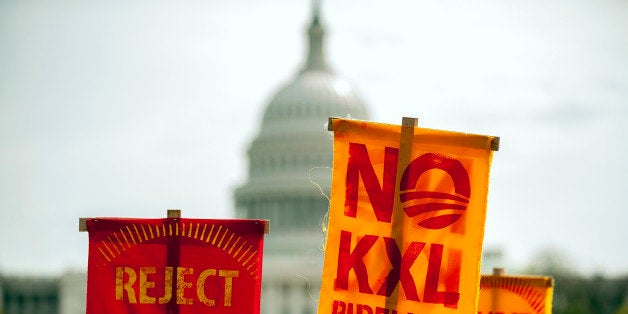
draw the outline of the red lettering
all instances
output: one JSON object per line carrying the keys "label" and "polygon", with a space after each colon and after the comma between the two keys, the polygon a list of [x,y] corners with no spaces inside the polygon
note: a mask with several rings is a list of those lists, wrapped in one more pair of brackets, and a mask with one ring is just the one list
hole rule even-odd
{"label": "red lettering", "polygon": [[373,310],[368,305],[358,304],[356,314],[363,314],[361,313],[369,314],[373,314]]}
{"label": "red lettering", "polygon": [[[457,221],[466,209],[471,193],[468,173],[460,161],[444,155],[433,153],[426,153],[411,161],[403,173],[399,187],[400,201],[407,204],[404,209],[406,215],[412,217],[429,212],[447,209],[455,212],[424,217],[418,223],[422,228],[439,229],[449,226]],[[349,155],[347,163],[344,216],[356,218],[361,189],[367,193],[375,218],[380,222],[391,223],[396,194],[397,168],[399,149],[385,146],[382,173],[376,173],[365,144],[357,143],[349,143]],[[459,300],[460,256],[453,250],[449,252],[449,261],[443,279],[443,290],[439,291],[443,250],[443,244],[431,244],[423,291],[423,302],[437,304],[442,304],[446,307],[457,308]],[[387,257],[390,263],[390,270],[377,290],[378,295],[391,297],[398,285],[403,289],[407,300],[420,302],[414,277],[410,270],[427,244],[423,242],[411,242],[403,254],[394,238],[383,237]],[[379,237],[374,235],[365,235],[359,238],[352,250],[352,233],[341,229],[338,257],[337,272],[334,284],[334,289],[349,290],[349,274],[352,269],[357,279],[359,293],[374,294],[368,282],[368,269],[364,259]],[[424,173],[433,169],[438,169],[447,173],[452,179],[454,191],[426,191],[417,186],[420,178]],[[339,301],[334,303],[333,314],[353,314],[353,304],[347,304]],[[388,314],[389,309],[364,307],[357,306],[355,310],[356,314],[364,313],[369,314]],[[431,199],[427,202],[408,202],[416,199]]]}
{"label": "red lettering", "polygon": [[410,272],[410,268],[426,244],[422,242],[412,242],[408,247],[402,256],[397,244],[393,238],[384,237],[387,255],[391,264],[392,268],[388,274],[385,281],[379,289],[377,293],[379,295],[391,296],[399,281],[404,290],[407,300],[420,301],[416,290],[416,286],[411,273]]}
{"label": "red lettering", "polygon": [[[332,306],[332,310],[331,314],[353,314],[355,309],[355,314],[378,314],[376,313],[383,314],[397,314],[397,310],[390,310],[386,308],[379,307],[375,307],[375,310],[370,306],[366,304],[362,304],[346,303],[342,301],[338,300],[334,300]],[[411,312],[407,314],[412,314]]]}
{"label": "red lettering", "polygon": [[383,180],[381,186],[369,157],[366,145],[358,143],[349,143],[349,155],[347,168],[346,181],[345,216],[352,217],[356,217],[358,200],[359,178],[361,177],[375,215],[378,221],[390,223],[394,204],[396,177],[397,173],[398,149],[387,147],[385,149],[383,176]]}
{"label": "red lettering", "polygon": [[425,284],[424,298],[424,302],[429,303],[442,304],[448,307],[457,308],[457,306],[460,296],[459,292],[451,292],[447,291],[443,292],[438,290],[439,279],[442,259],[443,245],[441,244],[431,244]]}
{"label": "red lettering", "polygon": [[334,300],[332,308],[332,314],[345,314],[346,310],[346,303],[343,302],[338,300]]}
{"label": "red lettering", "polygon": [[[432,243],[429,251],[427,270],[425,275],[423,301],[424,303],[442,304],[446,307],[457,308],[460,297],[458,290],[460,254],[458,250],[451,250],[448,263],[447,272],[444,276],[445,291],[438,291],[441,275],[441,267],[444,248],[442,244]],[[395,239],[387,237],[382,237],[391,268],[377,291],[378,295],[390,297],[399,283],[403,289],[407,300],[420,302],[411,268],[427,244],[423,242],[411,242],[402,254]],[[368,268],[363,259],[380,237],[373,235],[365,235],[359,239],[352,251],[352,233],[341,229],[338,257],[337,271],[334,288],[340,290],[349,290],[349,271],[354,270],[358,285],[358,292],[368,294],[374,294],[368,282]],[[352,304],[334,303],[333,314],[353,314]],[[367,314],[371,314],[371,308],[356,308],[355,313],[360,314],[363,310]],[[379,309],[375,309],[376,314]]]}
{"label": "red lettering", "polygon": [[397,311],[395,310],[390,310],[386,308],[376,307],[375,314],[397,314]]}
{"label": "red lettering", "polygon": [[357,277],[360,292],[364,293],[373,294],[368,282],[368,273],[363,258],[373,245],[377,241],[378,237],[373,235],[366,235],[359,240],[352,252],[351,249],[351,233],[342,229],[339,247],[337,275],[335,281],[335,288],[346,290],[348,289],[348,281],[349,271],[353,269]]}

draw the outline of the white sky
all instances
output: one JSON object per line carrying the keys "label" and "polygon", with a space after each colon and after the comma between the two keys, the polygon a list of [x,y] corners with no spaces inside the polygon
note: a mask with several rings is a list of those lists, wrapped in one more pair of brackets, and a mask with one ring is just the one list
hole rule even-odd
{"label": "white sky", "polygon": [[[0,273],[55,273],[87,265],[87,234],[77,232],[79,217],[106,216],[163,217],[167,208],[181,208],[185,217],[219,218],[232,216],[231,190],[246,178],[245,149],[256,133],[263,110],[272,93],[293,76],[303,62],[310,3],[306,0],[157,1],[121,0],[93,2],[73,0],[39,1],[0,0]],[[501,147],[493,159],[485,245],[504,249],[510,267],[525,266],[540,249],[551,248],[564,253],[578,270],[611,274],[628,273],[628,195],[627,190],[628,166],[628,1],[540,0],[415,1],[340,0],[323,2],[323,18],[328,30],[328,55],[336,71],[353,81],[370,106],[373,121],[400,123],[402,116],[418,117],[420,126],[501,136]]]}

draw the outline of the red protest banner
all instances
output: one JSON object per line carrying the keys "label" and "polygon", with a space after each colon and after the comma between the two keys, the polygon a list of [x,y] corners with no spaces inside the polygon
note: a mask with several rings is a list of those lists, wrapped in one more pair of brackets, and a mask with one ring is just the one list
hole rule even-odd
{"label": "red protest banner", "polygon": [[87,314],[114,313],[120,314],[129,313],[137,314],[160,313],[247,313],[258,314],[260,310],[263,240],[265,220],[219,220],[174,218],[154,219],[100,218],[85,219],[89,237],[89,252],[87,290]]}

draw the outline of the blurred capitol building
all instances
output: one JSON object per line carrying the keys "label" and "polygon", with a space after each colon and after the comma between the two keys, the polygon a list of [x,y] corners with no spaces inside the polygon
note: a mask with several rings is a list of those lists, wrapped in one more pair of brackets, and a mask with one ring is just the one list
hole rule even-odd
{"label": "blurred capitol building", "polygon": [[324,221],[329,205],[327,197],[330,191],[333,141],[331,133],[327,131],[326,124],[329,116],[350,117],[361,119],[368,119],[368,113],[363,101],[346,80],[335,74],[326,61],[324,47],[325,29],[320,20],[319,9],[315,4],[308,32],[309,48],[304,66],[293,79],[279,89],[265,108],[259,133],[248,148],[248,181],[234,191],[236,216],[240,218],[261,218],[271,220],[271,232],[265,238],[262,297],[262,314],[279,314],[316,313],[323,261]]}
{"label": "blurred capitol building", "polygon": [[0,314],[85,314],[86,286],[86,276],[84,272],[67,272],[59,277],[21,276],[0,276]]}
{"label": "blurred capitol building", "polygon": [[[325,31],[320,19],[318,6],[315,5],[308,32],[309,48],[304,66],[291,81],[279,89],[265,109],[259,133],[250,146],[248,152],[248,181],[234,191],[236,216],[242,218],[262,218],[271,220],[271,233],[265,240],[262,313],[267,314],[295,314],[316,312],[323,260],[323,220],[328,210],[329,202],[323,194],[329,195],[331,183],[332,143],[331,135],[325,127],[329,116],[353,117],[363,119],[368,118],[367,110],[362,100],[347,81],[334,73],[326,60],[324,48]],[[49,278],[0,276],[0,314],[76,314],[85,313],[85,296],[86,278],[84,273],[80,272]]]}

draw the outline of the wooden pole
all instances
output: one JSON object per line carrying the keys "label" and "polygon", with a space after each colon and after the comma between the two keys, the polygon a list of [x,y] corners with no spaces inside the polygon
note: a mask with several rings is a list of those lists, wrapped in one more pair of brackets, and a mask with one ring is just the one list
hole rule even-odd
{"label": "wooden pole", "polygon": [[[418,118],[403,117],[402,119],[399,146],[399,150],[397,164],[397,172],[395,189],[399,188],[402,175],[404,171],[411,159],[414,133],[414,128],[418,126]],[[404,244],[404,236],[403,232],[405,216],[402,205],[395,196],[391,228],[391,238],[395,240],[402,249]],[[387,297],[385,303],[385,307],[391,309],[396,308],[398,301],[398,294],[401,287],[393,290],[391,296]],[[395,193],[395,195],[399,193],[398,189]]]}
{"label": "wooden pole", "polygon": [[[491,286],[491,293],[492,297],[491,304],[491,309],[494,314],[498,309],[499,299],[498,301],[499,297],[498,287],[496,285],[492,285],[494,286]],[[493,275],[494,277],[503,276],[505,272],[503,268],[493,268]]]}
{"label": "wooden pole", "polygon": [[87,230],[87,224],[86,222],[88,218],[79,218],[79,232],[86,232]]}
{"label": "wooden pole", "polygon": [[[173,271],[172,275],[173,277],[172,283],[170,287],[170,293],[171,297],[166,306],[166,314],[179,314],[179,309],[177,302],[176,287],[178,267],[180,262],[180,238],[176,235],[172,235],[167,238],[167,256],[166,267],[172,267]],[[181,210],[177,209],[167,209],[167,219],[166,223],[169,225],[177,225],[181,218]]]}

